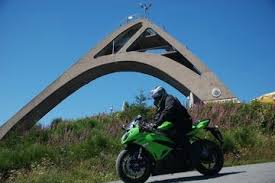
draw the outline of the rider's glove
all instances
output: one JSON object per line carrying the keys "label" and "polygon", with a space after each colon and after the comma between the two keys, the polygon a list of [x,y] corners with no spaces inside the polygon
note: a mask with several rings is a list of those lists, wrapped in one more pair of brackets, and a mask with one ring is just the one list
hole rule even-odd
{"label": "rider's glove", "polygon": [[158,126],[154,123],[149,123],[148,125],[148,129],[151,131],[155,130],[157,127]]}
{"label": "rider's glove", "polygon": [[149,132],[154,130],[154,129],[151,123],[145,123],[147,124],[143,126],[142,129],[142,130],[146,131],[150,131]]}

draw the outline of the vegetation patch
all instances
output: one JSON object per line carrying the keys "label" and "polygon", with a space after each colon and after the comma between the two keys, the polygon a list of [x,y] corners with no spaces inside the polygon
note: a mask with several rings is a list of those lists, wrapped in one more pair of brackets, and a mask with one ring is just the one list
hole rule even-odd
{"label": "vegetation patch", "polygon": [[[155,110],[151,107],[146,105],[146,98],[139,96],[133,104],[127,104],[123,112],[116,112],[109,114],[104,114],[78,119],[69,120],[60,118],[53,120],[50,126],[44,127],[37,125],[23,136],[12,134],[4,140],[0,142],[0,182],[17,182],[21,183],[30,182],[49,182],[53,183],[66,182],[106,182],[117,179],[115,171],[115,159],[122,147],[120,143],[120,138],[122,134],[121,126],[138,114],[151,118]],[[218,125],[222,132],[224,137],[224,143],[223,148],[225,155],[225,166],[260,162],[275,161],[275,107],[271,105],[254,102],[249,104],[235,104],[231,103],[199,105],[194,107],[190,112],[194,120],[206,118],[210,118],[212,122],[211,125]],[[209,134],[205,138],[212,138]]]}

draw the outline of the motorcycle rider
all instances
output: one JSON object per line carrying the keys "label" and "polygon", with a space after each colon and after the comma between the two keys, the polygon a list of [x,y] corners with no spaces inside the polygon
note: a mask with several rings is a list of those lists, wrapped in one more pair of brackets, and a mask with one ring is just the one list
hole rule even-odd
{"label": "motorcycle rider", "polygon": [[156,106],[157,110],[153,120],[154,126],[156,128],[162,124],[163,122],[168,121],[172,123],[174,127],[163,133],[165,133],[176,142],[177,145],[181,145],[186,146],[187,140],[185,136],[187,133],[191,131],[192,127],[192,121],[191,117],[186,109],[180,102],[177,98],[173,96],[168,94],[164,88],[160,86],[158,86],[152,90],[151,91],[151,95],[154,100],[154,105]]}

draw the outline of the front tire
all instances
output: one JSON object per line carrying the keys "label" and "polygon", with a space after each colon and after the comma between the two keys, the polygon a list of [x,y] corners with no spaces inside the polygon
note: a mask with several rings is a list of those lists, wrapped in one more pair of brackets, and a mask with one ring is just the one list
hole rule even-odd
{"label": "front tire", "polygon": [[126,149],[121,151],[117,158],[116,163],[116,169],[117,173],[121,180],[125,182],[126,183],[142,183],[146,181],[149,177],[151,173],[151,164],[149,158],[143,153],[140,158],[139,156],[138,158],[139,150],[136,148],[128,149]]}
{"label": "front tire", "polygon": [[199,142],[200,149],[199,158],[199,162],[196,167],[196,168],[200,173],[204,175],[211,176],[217,175],[222,168],[224,163],[224,158],[222,150],[218,145],[213,142],[206,140],[204,140]]}

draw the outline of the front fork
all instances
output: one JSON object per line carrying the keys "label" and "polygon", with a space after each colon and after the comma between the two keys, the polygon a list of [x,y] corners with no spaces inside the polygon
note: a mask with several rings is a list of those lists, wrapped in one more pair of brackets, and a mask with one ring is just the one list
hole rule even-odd
{"label": "front fork", "polygon": [[152,167],[156,166],[155,165],[155,162],[152,156],[150,156],[142,146],[141,146],[137,148],[138,152],[137,158],[139,161],[144,160],[145,157],[145,161],[144,163],[148,162],[146,163],[150,162]]}
{"label": "front fork", "polygon": [[141,160],[142,158],[142,147],[139,148],[138,159]]}

